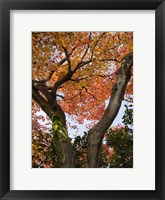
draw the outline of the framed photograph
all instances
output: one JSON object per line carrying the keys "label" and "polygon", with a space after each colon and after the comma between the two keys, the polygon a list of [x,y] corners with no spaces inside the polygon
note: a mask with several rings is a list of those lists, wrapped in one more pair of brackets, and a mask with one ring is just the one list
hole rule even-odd
{"label": "framed photograph", "polygon": [[1,88],[0,137],[1,146],[0,153],[0,199],[100,199],[164,199],[165,182],[164,171],[164,109],[164,56],[165,4],[163,0],[153,1],[149,0],[143,1],[131,0],[133,1],[90,0],[86,2],[79,0],[75,1],[69,0],[58,1],[54,0],[14,0],[8,1],[1,0],[0,37],[1,46],[0,51],[1,60],[0,71]]}

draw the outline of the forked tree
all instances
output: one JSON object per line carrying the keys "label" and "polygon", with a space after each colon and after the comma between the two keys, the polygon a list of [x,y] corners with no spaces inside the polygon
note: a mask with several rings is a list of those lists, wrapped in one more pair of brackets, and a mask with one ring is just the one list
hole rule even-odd
{"label": "forked tree", "polygon": [[[66,114],[70,115],[81,124],[86,119],[96,123],[88,130],[87,166],[88,168],[98,167],[99,152],[104,135],[117,115],[123,100],[132,101],[132,95],[133,75],[132,71],[133,61],[133,32],[32,32],[32,89],[33,105],[32,109],[34,128],[37,121],[35,113],[37,112],[36,105],[40,107],[49,117],[52,122],[52,126],[53,144],[57,153],[60,167],[71,168],[75,166],[72,146],[67,127]],[[106,107],[106,99],[110,100]]]}

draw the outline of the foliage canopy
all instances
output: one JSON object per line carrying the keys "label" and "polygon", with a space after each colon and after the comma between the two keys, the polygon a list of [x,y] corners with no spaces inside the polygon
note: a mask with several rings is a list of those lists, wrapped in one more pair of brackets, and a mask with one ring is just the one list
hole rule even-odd
{"label": "foliage canopy", "polygon": [[[52,115],[58,116],[66,127],[70,124],[66,121],[65,114],[69,115],[71,119],[76,120],[79,124],[83,123],[85,119],[88,120],[89,124],[87,124],[88,130],[94,126],[99,122],[106,110],[106,102],[112,95],[112,90],[117,80],[117,74],[123,60],[128,55],[133,53],[133,32],[32,32],[32,80],[33,91],[32,112],[32,139],[33,167],[58,167],[58,153],[55,149],[53,143],[53,134],[51,133],[52,121]],[[74,150],[75,160],[75,165],[78,167],[86,167],[85,159],[87,159],[87,148],[86,148],[88,137],[85,133],[83,137],[77,137],[72,144]],[[127,101],[132,102],[133,90],[133,79],[132,74],[125,90],[124,99]],[[116,130],[116,134],[122,136],[119,132],[123,133],[124,141],[130,140],[128,132],[125,127],[123,130]],[[108,146],[113,146],[112,141],[116,144],[114,132],[111,133],[107,142]],[[129,113],[125,113],[124,123],[127,128],[132,118],[127,119]],[[84,159],[78,155],[80,152],[76,150],[75,151],[76,145],[80,145],[83,152]],[[41,114],[41,108],[46,114]],[[128,108],[127,112],[131,112]],[[121,149],[117,151],[122,151]]]}

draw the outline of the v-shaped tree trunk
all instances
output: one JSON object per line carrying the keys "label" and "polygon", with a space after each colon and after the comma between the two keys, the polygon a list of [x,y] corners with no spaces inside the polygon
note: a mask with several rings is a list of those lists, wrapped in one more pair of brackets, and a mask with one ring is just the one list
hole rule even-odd
{"label": "v-shaped tree trunk", "polygon": [[[52,120],[52,124],[53,142],[57,152],[59,160],[60,167],[67,168],[74,168],[75,164],[74,163],[74,155],[71,142],[67,132],[65,115],[63,111],[56,101],[56,94],[58,87],[68,80],[70,80],[74,73],[83,66],[93,61],[88,61],[79,63],[75,69],[71,71],[71,66],[69,58],[69,54],[67,52],[64,48],[66,55],[66,59],[63,59],[59,64],[63,63],[67,60],[69,65],[68,72],[62,79],[55,83],[54,87],[52,89],[50,93],[48,88],[45,83],[49,80],[36,81],[32,81],[32,95],[34,100],[50,118]],[[131,75],[131,68],[133,64],[133,54],[129,54],[123,58],[117,73],[116,83],[113,85],[110,101],[107,108],[104,113],[100,121],[93,128],[89,130],[88,135],[88,167],[93,168],[98,167],[98,162],[99,152],[102,142],[104,135],[108,129],[111,125],[117,114],[120,108],[122,100],[123,100],[126,87],[130,79]],[[53,72],[52,72],[49,78],[50,79]]]}

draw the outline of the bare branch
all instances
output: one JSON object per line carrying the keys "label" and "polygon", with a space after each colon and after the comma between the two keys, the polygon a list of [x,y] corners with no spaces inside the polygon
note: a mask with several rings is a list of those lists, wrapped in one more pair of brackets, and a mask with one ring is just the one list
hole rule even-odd
{"label": "bare branch", "polygon": [[[35,81],[40,83],[44,83],[48,82],[51,78],[53,74],[55,71],[56,70],[51,70],[51,71],[47,79],[43,79],[38,81],[35,80]],[[67,62],[67,58],[63,58],[63,59],[59,61],[57,65],[59,66],[62,65],[66,60]],[[70,53],[67,53],[68,57],[69,56],[72,54],[76,47],[74,47]]]}
{"label": "bare branch", "polygon": [[121,63],[115,58],[113,59],[101,59],[97,61],[104,62],[116,62]]}
{"label": "bare branch", "polygon": [[84,88],[86,92],[87,93],[91,95],[94,99],[98,100],[92,93],[88,91],[88,89],[84,86],[81,87]]}
{"label": "bare branch", "polygon": [[55,95],[58,88],[60,86],[64,83],[69,80],[71,80],[71,78],[75,72],[83,66],[90,63],[91,62],[93,61],[90,60],[88,61],[87,61],[79,63],[73,71],[71,70],[69,70],[65,76],[60,80],[55,83],[52,90],[51,94],[54,95]]}
{"label": "bare branch", "polygon": [[49,113],[48,106],[49,108],[49,103],[39,94],[37,89],[32,85],[32,96],[34,100],[42,109],[44,111],[48,114]]}
{"label": "bare branch", "polygon": [[108,78],[112,80],[112,77],[109,75],[96,75],[103,78]]}
{"label": "bare branch", "polygon": [[39,82],[34,80],[32,81],[33,87],[34,88],[38,90],[42,93],[43,93],[44,96],[50,101],[52,101],[52,98],[49,91],[48,92],[48,87],[44,84],[46,83]]}
{"label": "bare branch", "polygon": [[91,52],[92,52],[91,55],[91,60],[93,57],[94,51],[99,41],[104,34],[105,36],[105,32],[103,33],[102,33],[98,39],[97,39]]}
{"label": "bare branch", "polygon": [[87,53],[90,46],[89,47],[89,43],[91,38],[91,31],[89,34],[89,39],[87,47],[85,52],[81,59],[82,62]]}
{"label": "bare branch", "polygon": [[66,48],[63,46],[64,51],[66,58],[66,59],[68,63],[68,71],[71,71],[71,62],[69,56],[69,55]]}
{"label": "bare branch", "polygon": [[74,73],[83,66],[92,62],[92,60],[88,60],[88,61],[81,62],[77,64],[77,65],[73,71],[73,73]]}
{"label": "bare branch", "polygon": [[75,79],[71,79],[73,78],[69,79],[74,82],[78,82],[82,80],[86,80],[87,78],[88,77],[78,78],[78,77]]}
{"label": "bare branch", "polygon": [[81,95],[82,91],[80,90],[78,94],[68,99],[65,100],[67,101],[70,100],[68,101],[72,100],[80,95]]}
{"label": "bare branch", "polygon": [[64,99],[65,97],[61,95],[57,94],[56,95],[56,96],[61,98]]}
{"label": "bare branch", "polygon": [[69,80],[70,80],[71,76],[72,78],[73,72],[74,71],[69,70],[65,76],[60,80],[55,83],[52,90],[51,94],[54,95],[55,95],[57,90],[60,85],[61,85],[65,82]]}

